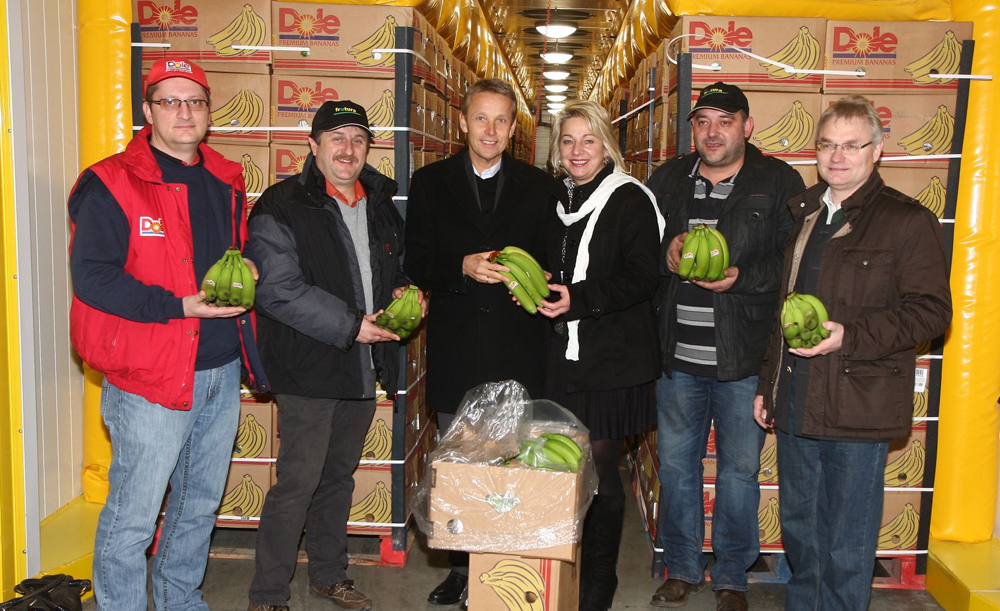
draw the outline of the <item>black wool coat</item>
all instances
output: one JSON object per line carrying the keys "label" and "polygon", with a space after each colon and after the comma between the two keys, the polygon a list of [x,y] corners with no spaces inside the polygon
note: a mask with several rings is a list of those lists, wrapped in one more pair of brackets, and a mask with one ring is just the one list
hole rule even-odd
{"label": "black wool coat", "polygon": [[457,155],[421,168],[412,177],[406,212],[404,271],[420,287],[431,291],[427,333],[427,373],[426,398],[429,408],[445,413],[456,413],[466,392],[481,383],[513,379],[524,385],[533,398],[541,396],[543,359],[542,343],[546,318],[530,314],[513,302],[504,284],[481,284],[463,275],[462,260],[469,254],[500,249],[513,244],[531,253],[545,267],[545,235],[555,216],[559,185],[552,176],[505,153],[501,165],[502,180],[494,212],[489,218],[483,216],[467,170],[468,150],[463,150]]}

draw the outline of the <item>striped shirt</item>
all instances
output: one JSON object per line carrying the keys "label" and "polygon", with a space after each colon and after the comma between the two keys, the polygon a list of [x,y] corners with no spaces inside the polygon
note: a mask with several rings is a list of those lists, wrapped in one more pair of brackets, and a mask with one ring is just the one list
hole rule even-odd
{"label": "striped shirt", "polygon": [[[713,292],[683,280],[678,291],[676,312],[677,320],[677,341],[672,360],[672,368],[683,373],[706,377],[717,377],[716,344],[713,301]],[[700,223],[714,228],[717,224],[724,203],[732,191],[736,174],[714,185],[699,175],[700,159],[689,176],[694,182],[694,193],[689,209],[688,231]]]}

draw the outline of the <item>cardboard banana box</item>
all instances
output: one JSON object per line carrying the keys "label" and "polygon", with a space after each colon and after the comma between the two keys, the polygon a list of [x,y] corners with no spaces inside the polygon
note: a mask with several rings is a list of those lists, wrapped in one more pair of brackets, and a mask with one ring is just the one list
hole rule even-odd
{"label": "cardboard banana box", "polygon": [[156,61],[165,57],[184,57],[197,63],[206,70],[231,72],[267,74],[272,57],[270,50],[234,49],[233,45],[266,46],[271,45],[270,0],[242,0],[238,2],[220,2],[216,0],[133,0],[133,15],[140,28],[142,42],[170,44],[170,48],[142,48],[143,65],[146,70]]}
{"label": "cardboard banana box", "polygon": [[376,148],[393,148],[395,131],[380,129],[395,126],[395,83],[390,80],[354,78],[339,78],[275,73],[271,78],[271,95],[270,118],[273,127],[292,128],[306,128],[286,131],[273,131],[272,141],[282,143],[306,143],[308,136],[308,129],[316,112],[325,101],[332,100],[350,100],[365,107],[374,136],[372,146]]}
{"label": "cardboard banana box", "polygon": [[232,453],[232,458],[245,461],[271,459],[277,455],[272,452],[273,444],[273,403],[269,401],[264,402],[243,400],[240,404],[240,410],[239,423]]}
{"label": "cardboard banana box", "polygon": [[247,191],[247,210],[248,214],[265,189],[271,184],[271,176],[268,172],[270,152],[268,146],[252,146],[232,144],[218,144],[211,141],[210,146],[229,160],[240,163],[243,169],[243,177]]}
{"label": "cardboard banana box", "polygon": [[270,139],[270,131],[254,129],[270,127],[270,78],[266,75],[213,72],[207,74],[211,90],[210,129],[207,140],[210,145],[221,144],[236,144],[266,146]]}
{"label": "cardboard banana box", "polygon": [[866,76],[836,75],[824,75],[823,88],[824,93],[854,92],[859,93],[885,92],[896,93],[955,93],[958,80],[934,78],[934,74],[956,74],[958,70],[963,41],[972,38],[973,26],[971,22],[885,22],[863,21],[829,21],[826,25],[824,56],[826,69],[842,71],[864,71]]}
{"label": "cardboard banana box", "polygon": [[905,167],[884,166],[879,168],[879,173],[887,185],[915,199],[933,212],[938,218],[942,218],[944,213],[947,194],[947,184],[948,172],[947,168]]}
{"label": "cardboard banana box", "polygon": [[[947,93],[938,93],[916,96],[885,93],[871,93],[865,92],[864,96],[872,102],[883,122],[884,138],[881,167],[891,166],[916,168],[921,167],[944,168],[948,166],[949,160],[925,160],[919,158],[931,155],[950,154],[954,131],[955,95]],[[822,110],[831,105],[842,95],[823,95],[821,105]]]}
{"label": "cardboard banana box", "polygon": [[[670,48],[671,56],[676,58],[677,52],[691,52],[693,64],[703,66],[719,65],[722,70],[716,71],[694,67],[692,71],[692,83],[695,93],[707,85],[719,81],[737,85],[745,91],[802,91],[819,93],[823,77],[817,74],[791,73],[776,65],[761,61],[740,50],[798,69],[822,69],[823,51],[826,41],[826,21],[821,18],[773,18],[699,15],[681,17],[675,25],[669,39],[685,36]],[[676,71],[670,71],[670,91],[677,87]]]}
{"label": "cardboard banana box", "polygon": [[579,603],[580,564],[550,559],[529,558],[516,555],[474,553],[470,555],[469,576],[469,607],[478,611],[505,611],[527,609],[543,609],[547,611],[577,611]]}
{"label": "cardboard banana box", "polygon": [[270,462],[254,463],[232,462],[230,468],[219,509],[217,511],[217,526],[255,528],[258,526],[265,497],[271,486],[272,480]]}
{"label": "cardboard banana box", "polygon": [[308,53],[297,51],[274,51],[274,73],[302,74],[387,79],[394,78],[397,53],[378,50],[400,48],[396,40],[396,27],[414,27],[414,44],[411,50],[424,59],[413,58],[414,75],[424,77],[437,70],[437,51],[432,31],[422,17],[412,8],[368,5],[274,2],[271,6],[272,45],[278,47],[308,47]]}
{"label": "cardboard banana box", "polygon": [[354,478],[355,486],[352,497],[352,504],[348,520],[348,534],[388,534],[391,530],[393,493],[391,471],[391,465],[361,466],[355,471]]}

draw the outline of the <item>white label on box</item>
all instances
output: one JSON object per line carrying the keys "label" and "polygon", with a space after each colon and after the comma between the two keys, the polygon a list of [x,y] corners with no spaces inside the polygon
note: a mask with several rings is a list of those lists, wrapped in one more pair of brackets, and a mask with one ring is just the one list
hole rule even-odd
{"label": "white label on box", "polygon": [[915,379],[914,394],[922,394],[926,388],[929,375],[929,369],[930,368],[918,365],[915,370]]}

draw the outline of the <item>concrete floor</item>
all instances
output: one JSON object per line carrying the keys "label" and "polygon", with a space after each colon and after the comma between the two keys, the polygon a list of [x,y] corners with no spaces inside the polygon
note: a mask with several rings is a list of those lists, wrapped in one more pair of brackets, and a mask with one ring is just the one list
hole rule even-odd
{"label": "concrete floor", "polygon": [[[376,611],[449,611],[458,607],[441,607],[426,603],[427,593],[448,574],[447,552],[428,549],[422,534],[417,533],[405,568],[392,568],[352,565],[348,572],[358,588],[373,598]],[[213,549],[234,549],[244,551],[247,559],[210,558],[203,590],[205,600],[213,611],[246,611],[248,604],[247,593],[254,571],[252,558],[255,530],[216,529],[213,539]],[[620,584],[615,598],[614,611],[630,609],[654,610],[648,603],[652,594],[661,582],[650,578],[650,551],[636,504],[628,503],[618,570]],[[868,611],[921,611],[942,609],[927,592],[917,591],[875,589]],[[291,611],[329,611],[334,608],[328,601],[310,594],[306,567],[300,564],[291,584],[292,597],[289,603]],[[757,610],[778,610],[783,608],[784,585],[752,584],[749,592],[750,608]],[[714,595],[708,589],[690,599],[684,609],[691,611],[713,611],[715,607]],[[377,539],[372,537],[351,537],[351,553],[377,554]],[[96,606],[91,599],[83,608],[92,611]]]}

